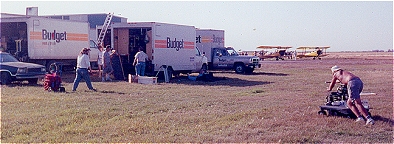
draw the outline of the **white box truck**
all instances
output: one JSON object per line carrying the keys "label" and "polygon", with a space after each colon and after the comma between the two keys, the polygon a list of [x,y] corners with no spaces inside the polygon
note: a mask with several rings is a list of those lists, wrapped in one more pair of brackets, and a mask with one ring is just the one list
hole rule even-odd
{"label": "white box truck", "polygon": [[23,15],[15,15],[9,16],[6,14],[2,14],[1,20],[1,46],[3,50],[12,54],[21,61],[23,61],[41,64],[49,68],[50,64],[57,62],[61,62],[65,66],[71,66],[73,69],[76,65],[77,56],[82,48],[87,47],[91,47],[91,54],[90,58],[91,62],[96,62],[98,50],[96,46],[94,46],[95,43],[89,40],[89,24],[86,22],[80,22],[65,20],[51,19],[43,17]]}
{"label": "white box truck", "polygon": [[131,74],[135,74],[134,68],[132,65],[135,55],[141,46],[150,58],[145,71],[147,75],[155,75],[159,72],[164,71],[163,66],[167,68],[168,74],[170,78],[175,74],[197,72],[202,68],[202,57],[200,53],[196,48],[195,43],[195,27],[191,26],[154,22],[137,22],[133,23],[115,23],[110,25],[110,33],[105,36],[111,36],[111,45],[121,57],[125,75]]}
{"label": "white box truck", "polygon": [[255,56],[244,56],[238,55],[237,51],[230,47],[225,47],[224,40],[224,30],[204,29],[196,29],[196,47],[202,52],[204,52],[208,60],[208,69],[214,70],[215,69],[228,69],[235,70],[235,72],[240,74],[245,73],[253,73],[254,69],[261,66],[259,63],[259,58]]}

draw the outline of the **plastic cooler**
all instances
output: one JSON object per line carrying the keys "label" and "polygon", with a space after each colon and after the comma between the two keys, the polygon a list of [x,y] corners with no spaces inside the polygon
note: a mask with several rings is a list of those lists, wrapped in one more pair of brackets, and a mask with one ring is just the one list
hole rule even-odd
{"label": "plastic cooler", "polygon": [[138,83],[143,84],[157,84],[157,77],[152,77],[142,76],[138,76]]}

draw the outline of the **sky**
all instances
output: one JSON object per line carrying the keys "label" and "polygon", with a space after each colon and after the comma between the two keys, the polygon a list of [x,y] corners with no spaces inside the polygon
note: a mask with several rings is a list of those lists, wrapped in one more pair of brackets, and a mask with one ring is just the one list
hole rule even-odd
{"label": "sky", "polygon": [[234,47],[237,50],[245,50],[250,51],[259,50],[255,47],[262,45],[268,45],[291,46],[293,50],[298,47],[303,46],[331,46],[327,51],[357,51],[386,50],[393,49],[393,1],[246,1],[136,1],[5,1],[1,0],[1,13],[26,14],[26,7],[38,7],[38,15],[84,14],[107,13],[111,12],[116,15],[128,18],[128,22],[160,22],[195,26],[197,28],[221,29],[225,31],[225,45]]}

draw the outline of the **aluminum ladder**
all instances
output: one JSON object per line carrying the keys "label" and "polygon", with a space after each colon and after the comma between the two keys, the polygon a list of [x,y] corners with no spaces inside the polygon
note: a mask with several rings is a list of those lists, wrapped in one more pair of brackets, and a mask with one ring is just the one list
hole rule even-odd
{"label": "aluminum ladder", "polygon": [[98,45],[102,45],[102,43],[104,39],[106,33],[111,22],[113,15],[113,13],[109,13],[106,17],[105,21],[100,32],[98,37],[97,42]]}

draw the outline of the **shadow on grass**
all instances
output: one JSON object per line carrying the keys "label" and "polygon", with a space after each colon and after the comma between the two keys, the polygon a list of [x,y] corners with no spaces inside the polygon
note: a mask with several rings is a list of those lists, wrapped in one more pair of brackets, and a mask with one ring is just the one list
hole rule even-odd
{"label": "shadow on grass", "polygon": [[252,86],[270,84],[274,82],[258,81],[250,81],[237,78],[218,77],[214,77],[213,80],[214,81],[205,81],[201,80],[193,81],[187,78],[189,77],[186,76],[180,76],[182,77],[174,78],[170,81],[173,83],[175,83],[189,85],[199,85],[216,86],[220,85],[225,86],[244,87]]}
{"label": "shadow on grass", "polygon": [[[276,73],[260,72],[252,72],[254,73],[246,74],[242,74],[245,75],[259,75],[274,76],[288,76],[288,74],[280,73]],[[225,73],[232,74],[236,74],[235,72],[231,71],[214,71],[214,73]]]}
{"label": "shadow on grass", "polygon": [[255,72],[251,74],[247,74],[250,75],[259,75],[274,76],[288,76],[288,74],[280,73],[274,73],[260,72]]}
{"label": "shadow on grass", "polygon": [[20,87],[24,86],[37,87],[43,87],[43,85],[38,83],[39,84],[32,84],[25,82],[19,81],[15,81],[17,82],[13,82],[10,84],[5,85],[8,87]]}
{"label": "shadow on grass", "polygon": [[392,126],[394,125],[394,120],[392,119],[383,117],[379,115],[376,115],[371,117],[376,121],[380,121],[388,123]]}

